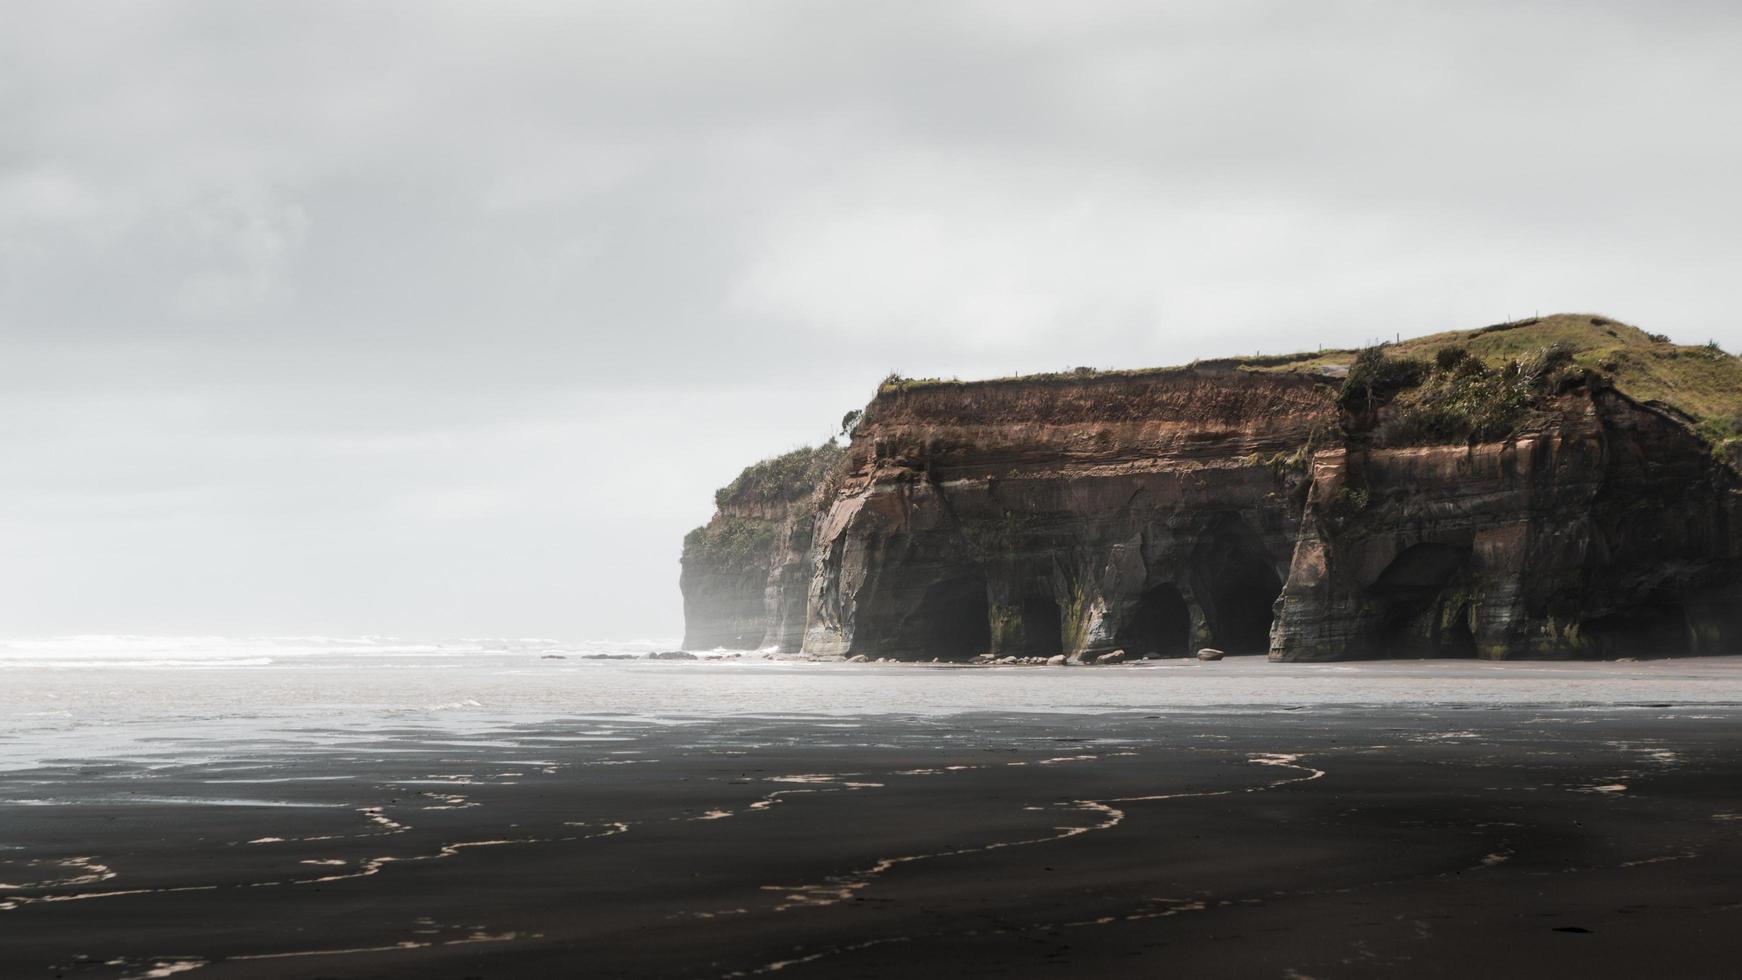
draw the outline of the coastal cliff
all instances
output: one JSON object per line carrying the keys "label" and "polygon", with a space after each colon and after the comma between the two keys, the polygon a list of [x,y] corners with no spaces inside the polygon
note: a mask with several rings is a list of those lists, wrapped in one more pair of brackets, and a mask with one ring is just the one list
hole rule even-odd
{"label": "coastal cliff", "polygon": [[1379,349],[1205,363],[1183,368],[1032,376],[980,382],[887,380],[867,407],[848,445],[768,461],[783,480],[743,477],[719,496],[716,518],[685,541],[686,646],[760,646],[827,657],[937,659],[1185,655],[1201,647],[1298,661],[1390,657],[1562,658],[1742,651],[1742,484],[1735,467],[1742,364],[1715,348],[1683,348],[1601,317],[1563,316],[1417,339]]}
{"label": "coastal cliff", "polygon": [[804,596],[810,570],[809,551],[815,519],[822,502],[824,477],[834,470],[844,451],[832,443],[817,448],[803,448],[750,466],[715,494],[716,512],[708,524],[693,530],[685,537],[680,581],[685,613],[684,647],[691,649],[775,647],[791,651],[800,648],[805,618]]}

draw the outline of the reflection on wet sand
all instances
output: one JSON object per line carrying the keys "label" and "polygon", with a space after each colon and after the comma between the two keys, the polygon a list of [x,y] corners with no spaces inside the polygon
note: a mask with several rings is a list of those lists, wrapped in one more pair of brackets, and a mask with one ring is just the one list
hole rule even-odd
{"label": "reflection on wet sand", "polygon": [[[1690,927],[1689,902],[1707,916],[1734,916],[1735,859],[1742,856],[1741,712],[1707,708],[1696,720],[1674,709],[1482,711],[1418,707],[1393,710],[1067,715],[866,716],[822,728],[803,718],[500,724],[475,732],[315,730],[229,743],[222,753],[57,761],[0,776],[0,797],[42,802],[10,808],[0,857],[0,923],[35,976],[301,975],[274,967],[319,958],[323,975],[424,975],[448,962],[520,975],[562,975],[579,943],[602,976],[737,976],[791,970],[876,972],[884,956],[964,957],[1020,976],[1065,963],[1116,974],[1164,943],[1170,963],[1190,965],[1208,951],[1279,974],[1256,947],[1234,955],[1205,936],[1245,930],[1291,936],[1289,970],[1325,976],[1360,948],[1373,973],[1474,954],[1466,922],[1514,920],[1541,904],[1544,936],[1599,935],[1622,926],[1672,940]],[[1359,912],[1381,895],[1409,921],[1375,925]],[[1533,933],[1514,937],[1523,958],[1567,955]],[[249,806],[230,793],[239,766],[253,773]],[[1731,929],[1703,948],[1724,953]],[[1092,948],[1062,938],[1094,931]],[[580,727],[610,740],[573,740]]]}

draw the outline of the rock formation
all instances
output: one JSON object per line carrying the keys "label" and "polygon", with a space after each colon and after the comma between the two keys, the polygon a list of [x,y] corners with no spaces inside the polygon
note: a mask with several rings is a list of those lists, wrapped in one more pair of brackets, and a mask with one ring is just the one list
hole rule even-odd
{"label": "rock formation", "polygon": [[[1203,647],[1288,661],[1421,656],[1562,657],[1742,651],[1742,483],[1734,466],[1734,402],[1742,399],[1742,366],[1723,352],[1675,346],[1600,317],[1558,317],[1353,352],[1210,363],[1175,369],[1058,374],[980,382],[885,382],[859,422],[850,445],[758,464],[718,496],[719,514],[685,541],[686,646],[768,646],[820,656],[913,659],[1015,658],[1188,656]],[[1703,416],[1638,395],[1680,395]]]}
{"label": "rock formation", "polygon": [[731,484],[716,493],[717,512],[709,524],[691,531],[685,538],[680,580],[685,612],[684,646],[689,649],[774,647],[797,650],[804,631],[806,589],[811,567],[809,551],[824,480],[844,453],[832,443],[821,447],[800,449],[746,468]]}
{"label": "rock formation", "polygon": [[1314,454],[1309,496],[1272,636],[1273,660],[1319,660],[1398,656],[1479,656],[1491,659],[1742,651],[1741,516],[1736,475],[1671,411],[1638,403],[1603,385],[1581,385],[1554,399],[1552,415],[1509,439],[1472,445],[1367,449],[1341,447]]}

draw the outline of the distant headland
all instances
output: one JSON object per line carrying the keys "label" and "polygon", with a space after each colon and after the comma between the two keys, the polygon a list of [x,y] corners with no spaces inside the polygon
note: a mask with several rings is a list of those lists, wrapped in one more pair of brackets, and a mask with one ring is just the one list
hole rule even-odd
{"label": "distant headland", "polygon": [[687,648],[764,647],[828,658],[1102,660],[1189,655],[1203,647],[1291,662],[1404,657],[1569,658],[1742,653],[1742,361],[1712,345],[1688,347],[1599,315],[1562,314],[1410,339],[1373,348],[1206,361],[1175,368],[1073,371],[981,381],[886,379],[866,408],[843,421],[851,442],[800,450],[752,465],[717,495],[714,519],[685,538],[682,574]]}

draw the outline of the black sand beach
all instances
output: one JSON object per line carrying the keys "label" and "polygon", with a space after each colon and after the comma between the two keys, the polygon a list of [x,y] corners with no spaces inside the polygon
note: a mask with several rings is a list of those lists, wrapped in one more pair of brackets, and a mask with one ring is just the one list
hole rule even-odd
{"label": "black sand beach", "polygon": [[682,724],[593,719],[456,734],[432,728],[200,745],[188,762],[62,762],[0,778],[0,948],[7,977],[360,977],[1113,976],[1250,977],[1735,975],[1742,947],[1742,709],[1633,706],[1617,708],[1368,708],[1101,714],[721,718]]}

